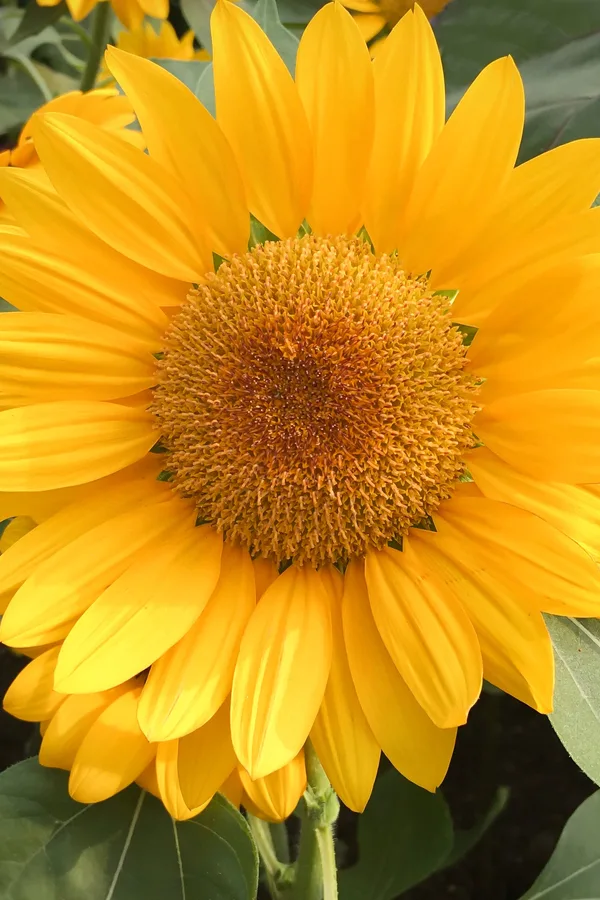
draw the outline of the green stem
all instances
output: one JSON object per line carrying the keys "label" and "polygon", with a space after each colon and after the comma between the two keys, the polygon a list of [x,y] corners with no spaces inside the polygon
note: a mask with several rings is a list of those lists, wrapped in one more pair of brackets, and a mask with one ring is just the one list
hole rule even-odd
{"label": "green stem", "polygon": [[308,785],[305,793],[299,852],[296,868],[296,875],[293,900],[337,900],[337,870],[335,858],[334,827],[339,811],[339,802],[310,742],[305,747],[306,764]]}
{"label": "green stem", "polygon": [[282,862],[286,864],[290,862],[288,836],[288,834],[285,822],[270,823],[270,833],[277,858]]}
{"label": "green stem", "polygon": [[87,61],[83,74],[80,87],[83,92],[89,91],[94,87],[102,58],[109,36],[110,12],[110,3],[106,0],[101,0],[96,6],[91,35],[91,44]]}
{"label": "green stem", "polygon": [[248,813],[247,818],[263,867],[269,891],[273,900],[278,900],[282,896],[281,887],[286,881],[286,875],[290,868],[286,862],[281,862],[278,858],[273,841],[271,831],[268,823]]}

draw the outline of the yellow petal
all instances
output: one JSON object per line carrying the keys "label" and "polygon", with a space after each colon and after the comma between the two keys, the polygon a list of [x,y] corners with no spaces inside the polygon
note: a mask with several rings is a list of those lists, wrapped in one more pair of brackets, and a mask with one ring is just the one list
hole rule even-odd
{"label": "yellow petal", "polygon": [[200,615],[213,591],[219,576],[221,560],[222,537],[210,526],[195,528],[191,522],[182,530],[177,530],[165,538],[159,548],[149,548],[119,577],[98,598],[76,623],[64,642],[55,674],[55,685],[67,694],[106,690],[142,672],[186,634]]}
{"label": "yellow petal", "polygon": [[157,775],[161,796],[168,810],[174,817],[184,819],[196,814],[204,808],[223,784],[235,767],[236,762],[231,741],[229,726],[229,705],[227,701],[219,710],[214,717],[200,729],[180,739],[161,743],[157,754]]}
{"label": "yellow petal", "polygon": [[149,503],[105,521],[64,546],[36,568],[14,596],[2,621],[0,629],[1,639],[11,646],[25,647],[48,643],[64,638],[76,618],[92,604],[107,586],[126,570],[139,551],[152,544],[159,543],[161,534],[181,523],[183,503],[178,499],[169,502]]}
{"label": "yellow petal", "polygon": [[538,516],[583,546],[591,555],[600,556],[600,500],[594,486],[561,484],[556,482],[544,482],[522,473],[505,463],[488,449],[482,446],[468,456],[467,465],[478,486],[488,498],[520,507]]}
{"label": "yellow petal", "polygon": [[67,4],[69,11],[76,22],[80,21],[87,16],[96,5],[99,0],[67,0]]}
{"label": "yellow petal", "polygon": [[544,480],[571,483],[600,483],[600,456],[596,450],[600,439],[600,390],[549,389],[502,397],[488,404],[477,415],[474,422],[474,430],[487,447],[508,463],[524,473]]}
{"label": "yellow petal", "polygon": [[406,215],[405,235],[399,250],[400,256],[408,270],[418,273],[433,269],[452,257],[468,244],[482,227],[493,209],[493,203],[507,180],[514,165],[521,138],[524,118],[524,93],[521,79],[512,58],[506,57],[488,65],[465,93],[434,145],[417,178]]}
{"label": "yellow petal", "polygon": [[50,403],[41,403],[0,412],[0,490],[37,491],[65,487],[95,480],[125,467],[142,458],[156,442],[157,436],[151,415],[147,412],[118,404],[95,401],[57,401]]}
{"label": "yellow petal", "polygon": [[312,153],[307,122],[295,85],[282,60],[259,25],[243,10],[227,0],[218,0],[211,17],[217,121],[231,145],[244,181],[250,210],[263,224],[280,238],[294,237],[305,216],[309,207],[312,176]]}
{"label": "yellow petal", "polygon": [[347,807],[357,812],[363,812],[371,793],[380,760],[380,749],[373,736],[357,696],[350,670],[344,640],[341,607],[343,588],[343,578],[338,571],[330,567],[328,586],[331,592],[333,645],[332,664],[324,697],[310,735],[318,757],[335,790]]}
{"label": "yellow petal", "polygon": [[225,544],[223,548],[220,577],[215,590],[199,618],[182,639],[155,662],[151,669],[142,693],[139,711],[140,726],[151,741],[164,741],[183,736],[205,724],[217,711],[231,690],[232,680],[240,644],[245,627],[255,607],[256,600],[252,561],[246,549]]}
{"label": "yellow petal", "polygon": [[430,285],[433,289],[447,288],[449,283],[460,289],[453,306],[453,316],[456,321],[480,326],[494,309],[523,284],[532,280],[548,269],[548,259],[555,265],[586,254],[597,253],[600,246],[600,207],[581,213],[552,218],[530,234],[508,235],[506,240],[495,244],[487,254],[478,256],[472,252],[469,256],[469,267],[460,276],[449,280],[445,271],[432,273]]}
{"label": "yellow petal", "polygon": [[514,169],[510,175],[503,191],[497,199],[494,213],[471,247],[438,275],[454,285],[460,283],[464,270],[472,267],[472,260],[476,258],[478,266],[485,263],[509,242],[518,242],[556,217],[583,212],[591,206],[600,189],[600,139],[595,138],[569,142],[531,159]]}
{"label": "yellow petal", "polygon": [[263,777],[284,766],[294,758],[304,744],[313,724],[323,697],[330,669],[332,649],[331,623],[329,599],[320,574],[309,567],[290,566],[267,590],[259,602],[245,630],[233,680],[231,722],[233,744],[240,762],[253,778]]}
{"label": "yellow petal", "polygon": [[31,661],[19,674],[12,683],[5,694],[3,702],[4,709],[13,716],[28,721],[37,722],[50,718],[56,711],[65,698],[64,694],[57,693],[53,689],[53,681],[55,668],[58,656],[59,648],[51,648]]}
{"label": "yellow petal", "polygon": [[409,539],[405,537],[402,552],[389,548],[367,554],[365,568],[366,580],[372,612],[381,637],[393,661],[409,688],[435,724],[442,729],[466,723],[468,712],[479,696],[482,682],[482,661],[477,638],[468,617],[453,593],[429,570],[421,565],[418,557],[412,550]]}
{"label": "yellow petal", "polygon": [[[376,11],[372,13],[365,13],[355,17],[356,23],[363,41],[368,42],[372,40],[377,35],[382,31],[386,24],[386,18]],[[378,8],[373,4],[376,10]]]}
{"label": "yellow petal", "polygon": [[343,621],[345,638],[351,672],[360,702],[375,738],[390,761],[403,775],[415,783],[431,791],[435,790],[445,776],[455,743],[456,728],[438,729],[414,697],[399,673],[384,645],[372,616],[362,562],[351,562],[344,577]]}
{"label": "yellow petal", "polygon": [[125,28],[129,30],[138,28],[142,24],[144,17],[144,12],[140,4],[135,0],[110,0],[111,6],[119,20]]}
{"label": "yellow petal", "polygon": [[253,561],[254,574],[256,586],[256,600],[260,599],[266,590],[278,576],[278,569],[276,564],[269,560],[259,557]]}
{"label": "yellow petal", "polygon": [[292,814],[304,792],[307,784],[307,779],[304,756],[302,749],[299,754],[284,767],[264,777],[253,781],[244,769],[239,769],[239,775],[246,794],[259,810],[261,817],[273,822],[282,822]]}
{"label": "yellow petal", "polygon": [[224,256],[247,251],[250,222],[243,184],[231,149],[216,121],[185,85],[161,67],[147,60],[109,47],[107,51],[107,65],[131,101],[141,125],[150,154],[182,184],[207,232],[210,248]]}
{"label": "yellow petal", "polygon": [[24,312],[20,313],[5,313],[0,319],[0,394],[6,402],[7,397],[25,399],[29,402],[48,400],[109,400],[127,396],[150,387],[156,382],[155,362],[152,356],[152,346],[126,336],[115,329],[72,316]]}
{"label": "yellow petal", "polygon": [[357,231],[361,222],[361,208],[365,186],[365,174],[370,154],[373,134],[374,90],[369,52],[352,16],[336,0],[320,9],[306,27],[299,45],[296,68],[296,83],[307,117],[313,140],[314,156],[314,177],[312,198],[308,216],[313,232],[323,236],[330,234],[351,234]]}
{"label": "yellow petal", "polygon": [[375,134],[367,181],[364,209],[365,226],[378,252],[387,253],[396,249],[403,233],[403,220],[416,176],[444,124],[445,112],[444,78],[439,51],[430,24],[418,6],[403,17],[387,38],[373,65],[375,84]]}
{"label": "yellow petal", "polygon": [[[70,500],[68,493],[71,489],[46,493],[66,496],[63,503],[58,498],[56,511],[52,506],[52,500],[49,501],[50,513],[34,531],[24,537],[0,557],[0,593],[13,590],[25,581],[36,567],[62,547],[98,524],[138,503],[150,495],[150,499],[163,493],[153,482],[140,479],[125,480],[113,477],[94,485],[87,486],[84,496]],[[31,496],[39,504],[45,495],[32,493],[24,496]],[[16,508],[10,502],[6,511],[8,516],[16,514]],[[34,504],[31,510],[37,519],[39,511]]]}
{"label": "yellow petal", "polygon": [[77,802],[92,803],[107,799],[129,785],[144,771],[156,754],[156,746],[149,743],[139,728],[136,716],[140,688],[133,688],[113,701],[95,720],[83,738],[75,756],[69,780],[69,793]]}
{"label": "yellow petal", "polygon": [[459,599],[471,619],[480,644],[485,677],[494,684],[543,713],[551,713],[554,682],[554,669],[552,645],[541,614],[529,608],[527,590],[518,593],[509,591],[482,568],[466,553],[458,556],[446,553],[444,545],[435,533],[414,529],[411,533],[411,546],[424,565],[436,574]]}
{"label": "yellow petal", "polygon": [[28,516],[15,516],[4,528],[0,537],[0,554],[4,554],[8,550],[19,540],[34,529],[37,524],[33,519]]}
{"label": "yellow petal", "polygon": [[525,585],[531,598],[531,608],[561,615],[598,616],[600,609],[600,573],[594,561],[578,544],[537,516],[511,505],[482,497],[455,497],[441,506],[434,518],[440,544],[447,555],[457,554],[457,558],[472,557],[474,566],[481,568],[511,590],[517,590],[517,596],[522,596]]}
{"label": "yellow petal", "polygon": [[70,770],[82,740],[91,726],[102,712],[116,699],[128,691],[131,685],[121,685],[113,690],[95,694],[67,696],[53,716],[44,733],[39,755],[40,763],[45,766]]}
{"label": "yellow petal", "polygon": [[219,792],[225,796],[238,810],[242,801],[243,790],[238,771],[235,769],[221,786]]}
{"label": "yellow petal", "polygon": [[212,255],[206,241],[199,216],[194,210],[181,185],[153,158],[114,135],[81,119],[57,113],[50,113],[39,117],[35,127],[35,144],[43,164],[58,192],[72,210],[93,232],[110,246],[139,263],[166,276],[195,282],[212,267]]}
{"label": "yellow petal", "polygon": [[[178,305],[184,300],[190,284],[162,276],[128,259],[108,246],[81,225],[58,197],[47,180],[31,176],[30,170],[0,170],[0,188],[5,199],[11,203],[24,230],[9,225],[2,228],[0,284],[4,296],[19,308],[36,311],[71,313],[122,328],[138,336],[162,334],[168,320],[157,307]],[[40,279],[44,285],[44,291],[39,290]]]}

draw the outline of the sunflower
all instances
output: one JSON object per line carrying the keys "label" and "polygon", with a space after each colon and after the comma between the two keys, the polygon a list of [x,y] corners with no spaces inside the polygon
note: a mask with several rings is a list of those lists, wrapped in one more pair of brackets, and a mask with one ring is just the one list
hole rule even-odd
{"label": "sunflower", "polygon": [[[67,6],[70,14],[75,21],[79,21],[85,18],[96,6],[100,2],[110,2],[114,12],[125,28],[132,29],[139,27],[143,21],[145,15],[160,19],[166,19],[169,13],[169,0],[67,0]],[[49,7],[58,5],[62,0],[37,0],[38,6]]]}
{"label": "sunflower", "polygon": [[[41,165],[32,138],[34,116],[48,112],[59,112],[83,118],[102,128],[130,141],[141,143],[141,135],[137,132],[128,130],[127,127],[136,119],[129,100],[114,89],[99,89],[85,93],[74,91],[56,97],[39,108],[27,121],[20,133],[15,147],[0,152],[0,168],[9,166],[22,168],[39,169]],[[13,220],[0,198],[0,222]]]}
{"label": "sunflower", "polygon": [[553,655],[541,612],[595,617],[600,610],[600,499],[600,382],[597,362],[600,210],[589,208],[600,185],[600,142],[578,140],[514,168],[525,118],[522,82],[510,57],[485,67],[446,122],[440,55],[425,14],[417,7],[400,20],[373,64],[354,19],[338,2],[320,9],[299,43],[295,82],[257,22],[227,0],[219,0],[212,17],[216,120],[184,85],[150,61],[109,48],[106,62],[137,114],[149,151],[147,155],[87,121],[54,112],[35,118],[34,137],[48,180],[33,180],[27,170],[0,170],[0,188],[22,227],[3,230],[0,290],[20,311],[0,316],[0,516],[30,515],[39,524],[0,556],[1,636],[6,644],[39,653],[10,687],[4,706],[22,718],[43,722],[42,763],[71,769],[70,791],[80,801],[102,800],[137,779],[159,794],[174,816],[191,815],[225,782],[269,818],[288,810],[304,786],[303,749],[309,737],[336,791],[352,810],[365,808],[382,751],[406,777],[432,791],[445,777],[457,731],[480,694],[483,677],[543,713],[552,709]]}
{"label": "sunflower", "polygon": [[[387,28],[393,28],[408,11],[413,9],[415,5],[414,0],[343,0],[343,6],[355,13],[356,22],[367,43],[371,41]],[[431,19],[443,10],[451,0],[423,0],[419,5],[422,11]],[[381,46],[378,40],[375,45]]]}
{"label": "sunflower", "polygon": [[[154,29],[151,24],[147,22],[129,31],[123,30],[117,35],[116,46],[120,49],[145,58],[172,59],[188,61],[193,60],[206,61],[210,60],[210,55],[205,49],[195,50],[194,45],[194,35],[191,30],[179,38],[170,22],[162,21],[158,33]],[[105,64],[103,64],[97,81],[102,84],[108,79],[113,80]]]}
{"label": "sunflower", "polygon": [[167,58],[187,61],[192,60],[209,60],[210,57],[206,50],[194,50],[194,34],[190,29],[180,39],[169,21],[162,21],[157,34],[151,24],[147,22],[129,31],[123,30],[117,35],[116,46],[120,49],[145,58]]}

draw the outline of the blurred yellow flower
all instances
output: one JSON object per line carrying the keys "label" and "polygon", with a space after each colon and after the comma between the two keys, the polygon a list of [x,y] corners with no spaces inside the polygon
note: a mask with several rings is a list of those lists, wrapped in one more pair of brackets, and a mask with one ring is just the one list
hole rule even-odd
{"label": "blurred yellow flower", "polygon": [[80,802],[101,801],[137,780],[156,793],[177,819],[195,814],[220,787],[270,820],[288,815],[305,786],[304,746],[309,737],[332,784],[349,808],[365,808],[383,752],[407,778],[432,791],[445,778],[458,728],[479,696],[483,677],[545,714],[552,709],[554,655],[542,613],[596,617],[600,612],[600,393],[598,292],[600,288],[600,209],[589,209],[600,187],[600,140],[574,141],[515,168],[524,122],[524,85],[510,57],[484,68],[446,121],[441,58],[429,22],[419,7],[403,16],[373,63],[353,17],[338,3],[327,3],[310,22],[299,45],[295,81],[258,24],[238,6],[219,0],[212,17],[216,119],[174,76],[147,60],[110,47],[107,64],[134,108],[147,143],[147,154],[82,118],[54,112],[35,117],[33,138],[48,178],[32,180],[27,170],[0,168],[0,189],[20,226],[0,229],[0,294],[22,311],[0,315],[0,517],[27,515],[39,524],[0,555],[1,640],[39,653],[6,692],[5,709],[43,725],[42,764],[70,769],[70,792]]}
{"label": "blurred yellow flower", "polygon": [[[59,112],[82,118],[107,131],[118,135],[141,146],[142,138],[139,132],[131,131],[126,128],[136,119],[130,101],[116,90],[109,88],[86,92],[74,91],[58,96],[40,107],[25,124],[14,147],[0,152],[0,168],[9,167],[26,168],[32,170],[39,170],[41,165],[32,140],[33,125],[36,116],[48,112]],[[0,198],[0,222],[13,219]]]}
{"label": "blurred yellow flower", "polygon": [[[195,50],[194,45],[194,35],[191,30],[179,38],[170,22],[162,21],[157,34],[151,24],[147,22],[129,31],[123,30],[117,35],[116,46],[122,50],[144,58],[171,59],[187,61],[193,60],[206,61],[210,60],[210,55],[205,49]],[[108,77],[113,82],[112,77],[104,62],[97,80],[103,84]]]}
{"label": "blurred yellow flower", "polygon": [[[124,26],[129,29],[137,28],[142,22],[145,15],[160,19],[166,19],[169,13],[169,0],[110,0],[111,5],[115,13]],[[86,17],[95,7],[98,2],[110,2],[107,0],[66,0],[70,14],[75,21],[79,21]],[[38,5],[50,7],[58,5],[62,0],[37,0]]]}
{"label": "blurred yellow flower", "polygon": [[[370,42],[386,28],[393,28],[408,10],[412,10],[415,5],[415,0],[343,0],[344,6],[353,12],[358,26],[366,41]],[[451,0],[421,0],[420,7],[429,18],[433,17],[448,5]]]}

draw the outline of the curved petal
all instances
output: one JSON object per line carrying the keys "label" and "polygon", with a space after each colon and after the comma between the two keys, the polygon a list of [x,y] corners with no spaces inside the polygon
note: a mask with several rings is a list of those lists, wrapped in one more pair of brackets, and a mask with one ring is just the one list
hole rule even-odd
{"label": "curved petal", "polygon": [[507,180],[515,162],[521,138],[524,119],[524,93],[521,78],[512,59],[507,57],[493,62],[484,69],[463,96],[438,138],[419,172],[407,210],[404,236],[399,248],[400,256],[409,272],[422,273],[440,266],[467,245],[482,227],[493,210],[494,202]]}
{"label": "curved petal", "polygon": [[447,556],[459,559],[472,558],[472,565],[514,592],[531,608],[561,615],[598,616],[600,609],[600,573],[594,561],[578,544],[537,516],[511,505],[482,497],[455,497],[442,505],[434,517],[439,545]]}
{"label": "curved petal", "polygon": [[554,683],[554,663],[552,646],[542,615],[529,608],[530,591],[510,591],[482,568],[464,551],[458,555],[448,550],[435,533],[414,529],[411,533],[411,546],[421,562],[438,576],[459,599],[474,626],[481,648],[484,676],[489,681],[542,713],[551,713]]}
{"label": "curved petal", "polygon": [[23,647],[42,645],[64,638],[69,631],[75,619],[89,607],[113,580],[124,572],[138,553],[149,545],[160,546],[160,536],[181,523],[186,508],[179,499],[160,503],[149,503],[103,522],[65,545],[37,567],[16,593],[2,619],[0,629],[1,639],[10,646]]}
{"label": "curved petal", "polygon": [[153,158],[114,135],[84,120],[58,113],[50,113],[37,117],[35,128],[35,145],[44,167],[62,199],[90,229],[110,246],[139,263],[168,277],[195,282],[212,269],[212,256],[205,231],[182,186]]}
{"label": "curved petal", "polygon": [[211,19],[217,121],[231,145],[244,181],[250,209],[260,222],[280,238],[293,237],[305,216],[309,206],[312,178],[312,153],[307,122],[295,85],[281,58],[259,25],[243,10],[227,0],[217,0]]}
{"label": "curved petal", "polygon": [[113,701],[95,720],[83,738],[75,756],[69,780],[69,793],[77,802],[92,803],[107,799],[132,783],[148,766],[156,754],[156,746],[149,743],[139,728],[136,716],[140,688],[133,688]]}
{"label": "curved petal", "polygon": [[119,20],[126,29],[130,30],[139,28],[142,24],[144,19],[144,12],[140,4],[135,0],[110,0],[112,8]]}
{"label": "curved petal", "polygon": [[359,701],[350,671],[344,639],[341,606],[343,590],[343,578],[338,571],[330,567],[328,585],[331,594],[333,646],[331,669],[324,697],[311,732],[310,737],[320,761],[335,790],[347,807],[357,812],[363,811],[371,794],[380,759],[380,749],[373,735]]}
{"label": "curved petal", "polygon": [[365,564],[365,575],[372,612],[381,637],[396,667],[417,700],[438,727],[446,728],[465,724],[469,711],[479,696],[482,683],[482,663],[478,641],[468,616],[452,592],[429,570],[421,565],[419,557],[413,552],[409,538],[404,537],[402,552],[389,548],[367,553]]}
{"label": "curved petal", "polygon": [[271,561],[264,558],[259,557],[253,560],[253,565],[256,588],[256,599],[259,600],[267,589],[279,575],[277,565]]}
{"label": "curved petal", "polygon": [[600,500],[595,486],[562,484],[555,482],[544,482],[518,471],[504,462],[487,448],[482,447],[468,455],[467,465],[478,486],[486,497],[520,507],[540,517],[584,547],[592,555],[600,558]]}
{"label": "curved petal", "polygon": [[52,717],[44,733],[39,755],[39,762],[45,766],[70,770],[73,765],[79,746],[91,726],[105,709],[115,700],[127,692],[132,684],[127,684],[105,692],[86,695],[75,695],[67,696]]}
{"label": "curved petal", "polygon": [[553,219],[583,212],[591,206],[600,189],[600,139],[594,138],[565,143],[527,161],[512,171],[501,194],[497,199],[494,214],[466,252],[451,262],[450,266],[439,272],[439,276],[451,284],[460,284],[466,269],[472,268],[472,260],[476,259],[479,265],[489,262],[508,241],[518,242]]}
{"label": "curved petal", "polygon": [[199,617],[214,589],[219,577],[221,562],[222,536],[210,526],[195,528],[191,521],[185,528],[165,537],[160,547],[147,549],[131,566],[108,587],[75,624],[62,646],[55,676],[56,686],[66,693],[84,693],[105,690],[125,681],[143,671],[185,635]]}
{"label": "curved petal", "polygon": [[242,180],[231,149],[216,121],[185,85],[164,69],[148,60],[109,47],[106,56],[108,67],[132,103],[140,123],[150,154],[182,184],[207,232],[211,249],[224,256],[247,251],[250,221]]}
{"label": "curved petal", "polygon": [[151,415],[145,411],[113,403],[94,401],[55,401],[0,411],[0,490],[27,491],[39,491],[65,487],[95,480],[124,468],[142,458],[156,442],[157,436]]}
{"label": "curved petal", "polygon": [[304,792],[307,784],[307,779],[304,756],[302,749],[299,754],[284,767],[262,778],[252,780],[244,769],[240,769],[239,774],[243,788],[246,794],[257,808],[261,817],[272,822],[282,822],[292,814]]}
{"label": "curved petal", "polygon": [[290,566],[267,590],[259,602],[248,623],[242,641],[233,680],[231,714],[232,740],[238,759],[253,778],[263,777],[282,767],[295,757],[304,744],[313,724],[323,697],[331,664],[332,642],[329,598],[319,573],[307,567]]}
{"label": "curved petal", "polygon": [[364,218],[366,228],[378,253],[389,253],[398,248],[403,231],[403,220],[416,176],[444,125],[445,115],[444,76],[438,47],[430,25],[421,9],[417,6],[414,12],[407,13],[394,28],[373,63],[375,86],[375,133],[365,195]]}
{"label": "curved petal", "polygon": [[[128,480],[114,476],[97,484],[89,485],[81,497],[75,498],[69,496],[73,489],[39,494],[32,493],[23,495],[32,497],[36,502],[29,512],[37,517],[36,505],[43,501],[45,494],[59,494],[66,498],[63,503],[56,499],[56,508],[52,508],[52,498],[49,502],[49,513],[37,528],[0,556],[0,594],[19,587],[38,566],[65,545],[100,523],[126,510],[132,505],[157,496],[167,491],[156,490],[157,485],[150,481],[134,479],[129,473]],[[7,510],[7,517],[17,514],[17,510],[11,504]]]}
{"label": "curved petal", "polygon": [[160,743],[158,747],[156,768],[160,795],[171,815],[179,819],[185,819],[197,814],[207,805],[235,768],[236,762],[231,742],[229,727],[229,704],[225,703],[211,720],[200,729],[181,739]]}
{"label": "curved petal", "polygon": [[374,89],[369,52],[352,16],[336,1],[323,6],[310,21],[301,37],[296,64],[296,83],[307,117],[313,140],[314,156],[314,177],[312,197],[308,217],[313,233],[320,235],[351,234],[357,231],[361,222],[361,209],[365,187],[365,176],[372,144],[374,117]]}
{"label": "curved petal", "polygon": [[256,605],[256,593],[252,562],[246,549],[223,544],[220,578],[201,615],[185,636],[159,659],[152,666],[142,693],[139,710],[140,725],[150,740],[163,741],[181,737],[201,727],[214,715],[230,692],[240,643],[247,623]]}
{"label": "curved petal", "polygon": [[486,446],[506,462],[520,471],[543,480],[570,483],[600,483],[600,455],[597,450],[600,439],[600,390],[548,389],[501,397],[486,405],[475,417],[474,430]]}
{"label": "curved petal", "polygon": [[491,248],[484,263],[472,253],[469,258],[469,266],[460,277],[448,281],[446,273],[433,271],[430,283],[432,289],[448,288],[449,283],[460,290],[453,304],[453,317],[455,321],[480,326],[500,303],[525,283],[532,280],[547,270],[549,259],[553,265],[587,254],[600,252],[600,207],[580,213],[553,218],[528,235],[508,236],[504,242]]}
{"label": "curved petal", "polygon": [[10,714],[20,719],[33,722],[40,722],[53,716],[65,698],[64,694],[58,693],[53,689],[54,679],[54,673],[60,648],[54,647],[43,653],[26,665],[13,681],[4,696],[3,707]]}
{"label": "curved petal", "polygon": [[50,400],[110,400],[128,396],[150,387],[156,383],[155,361],[152,355],[153,345],[127,336],[115,329],[77,317],[56,314],[19,312],[3,314],[0,318],[0,395],[6,404]]}
{"label": "curved petal", "polygon": [[344,578],[343,619],[346,645],[351,672],[359,699],[375,738],[390,761],[403,775],[415,783],[433,792],[442,781],[448,768],[455,743],[456,728],[439,729],[431,720],[416,700],[396,668],[383,643],[372,616],[362,562],[350,562]]}

